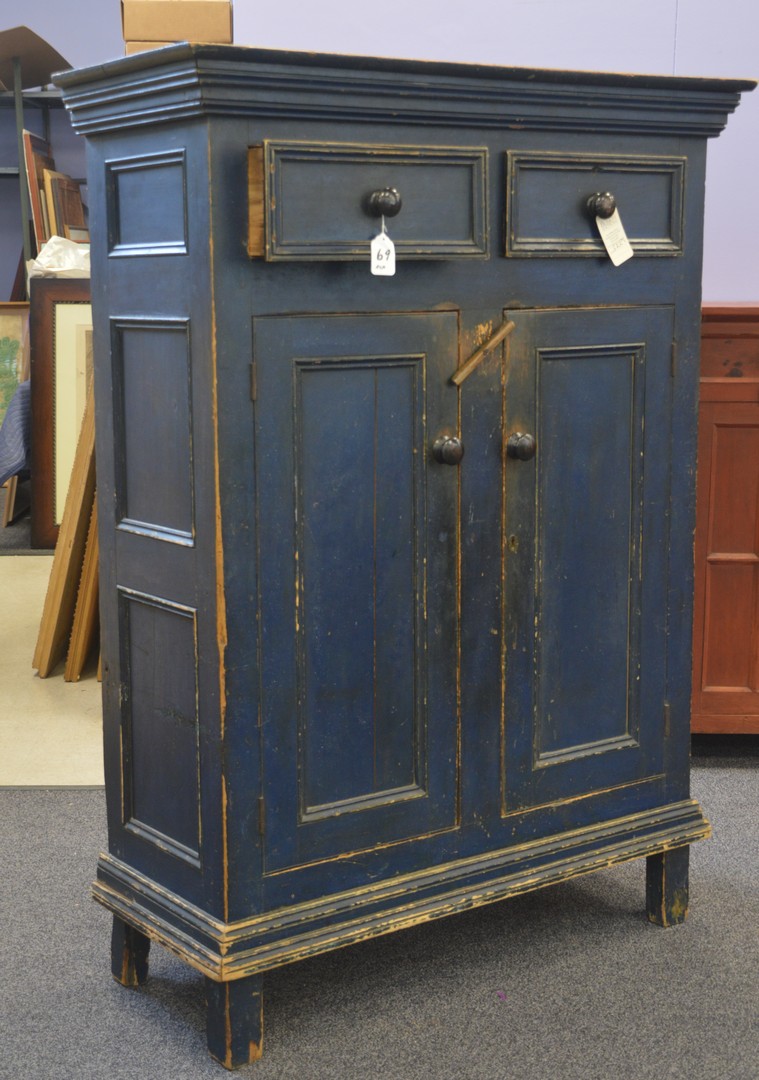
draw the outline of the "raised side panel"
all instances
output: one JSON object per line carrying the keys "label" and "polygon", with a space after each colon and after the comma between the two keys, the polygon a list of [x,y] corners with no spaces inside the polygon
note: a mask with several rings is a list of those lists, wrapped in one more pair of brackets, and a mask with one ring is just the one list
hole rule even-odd
{"label": "raised side panel", "polygon": [[111,257],[188,254],[187,187],[185,150],[178,149],[112,160],[106,162],[106,188],[108,231],[108,250]]}
{"label": "raised side panel", "polygon": [[124,822],[128,830],[185,861],[199,866],[201,838],[199,782],[198,672],[196,610],[121,588],[119,592],[119,619],[121,631],[121,686]]}
{"label": "raised side panel", "polygon": [[189,320],[114,319],[111,324],[113,374],[117,520],[120,528],[191,546],[195,533],[193,479],[192,400],[190,362]]}
{"label": "raised side panel", "polygon": [[[265,141],[265,175],[266,259],[368,259],[370,239],[379,232],[380,221],[366,212],[365,200],[373,191],[395,187],[402,197],[401,213],[385,222],[399,258],[483,257],[488,254],[487,205],[487,149],[478,148],[414,146],[410,147],[364,144],[277,142]],[[249,161],[250,244],[256,253],[260,226],[260,201],[257,157],[253,154]]]}
{"label": "raised side panel", "polygon": [[672,256],[682,254],[685,171],[685,158],[542,153],[510,150],[507,154],[507,209],[506,256],[572,256],[605,257],[605,249],[595,224],[586,207],[588,197],[598,191],[611,191],[615,196],[622,221],[635,253],[648,256]]}

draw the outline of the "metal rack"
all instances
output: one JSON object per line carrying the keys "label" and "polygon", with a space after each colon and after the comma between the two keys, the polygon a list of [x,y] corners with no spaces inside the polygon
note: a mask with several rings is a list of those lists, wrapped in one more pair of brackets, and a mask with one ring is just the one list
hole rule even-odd
{"label": "metal rack", "polygon": [[29,195],[23,164],[24,158],[23,141],[24,119],[24,105],[33,103],[42,104],[45,111],[43,123],[47,132],[49,128],[49,108],[52,102],[60,100],[57,92],[42,90],[32,94],[24,94],[25,90],[46,85],[54,71],[68,69],[71,65],[51,46],[27,27],[20,26],[0,33],[0,88],[5,88],[7,92],[0,94],[0,104],[14,107],[18,155],[17,165],[0,169],[0,176],[18,176],[21,211],[24,260],[28,261],[32,256]]}

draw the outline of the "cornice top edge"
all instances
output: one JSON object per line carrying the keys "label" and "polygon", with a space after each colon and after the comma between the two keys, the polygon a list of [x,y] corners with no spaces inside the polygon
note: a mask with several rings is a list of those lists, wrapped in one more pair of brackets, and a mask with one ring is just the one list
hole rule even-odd
{"label": "cornice top edge", "polygon": [[288,68],[314,71],[329,69],[339,72],[384,72],[433,78],[446,77],[491,81],[556,83],[592,86],[647,87],[660,90],[666,87],[694,92],[709,91],[733,93],[752,90],[757,84],[757,80],[647,74],[512,67],[484,64],[321,53],[311,53],[237,46],[191,44],[184,42],[108,61],[100,65],[62,72],[53,76],[54,82],[65,90],[90,82],[116,78],[184,60],[200,65],[205,62],[239,63],[246,67]]}
{"label": "cornice top edge", "polygon": [[[150,63],[131,64],[142,55],[57,77],[75,130],[87,134],[202,115],[297,115],[299,110],[313,117],[378,120],[483,125],[518,123],[544,128],[551,119],[559,129],[605,130],[610,116],[618,117],[622,128],[709,136],[719,134],[739,102],[742,84],[734,80],[708,80],[639,76],[607,76],[594,73],[564,73],[510,69],[487,69],[487,77],[474,65],[419,64],[415,62],[368,62],[359,65],[293,62],[293,54],[263,54],[260,50],[179,45],[153,51]],[[354,58],[317,57],[322,62]]]}

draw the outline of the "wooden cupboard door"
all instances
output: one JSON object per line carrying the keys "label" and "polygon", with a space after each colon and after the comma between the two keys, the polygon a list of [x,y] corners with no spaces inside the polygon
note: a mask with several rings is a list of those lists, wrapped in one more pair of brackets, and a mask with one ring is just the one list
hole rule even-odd
{"label": "wooden cupboard door", "polygon": [[[661,307],[645,309],[559,309],[510,312],[517,327],[507,342],[505,401],[505,574],[504,725],[502,807],[504,813],[642,781],[662,772],[666,674],[667,515],[670,481],[670,430],[672,309]],[[508,437],[523,432],[535,436],[535,456],[526,460],[508,456]]]}
{"label": "wooden cupboard door", "polygon": [[430,448],[440,434],[456,435],[458,393],[447,381],[457,365],[458,318],[454,311],[426,314],[264,317],[253,320],[256,379],[256,441],[260,578],[260,640],[266,870],[273,871],[416,837],[455,825],[457,812],[456,609],[458,467],[436,462]]}
{"label": "wooden cupboard door", "polygon": [[[703,400],[705,395],[734,390],[725,379],[720,385],[702,387],[699,426],[699,471],[698,476],[692,723],[693,731],[759,731],[759,401]],[[742,379],[738,390],[752,390],[756,399],[756,382],[749,388]]]}

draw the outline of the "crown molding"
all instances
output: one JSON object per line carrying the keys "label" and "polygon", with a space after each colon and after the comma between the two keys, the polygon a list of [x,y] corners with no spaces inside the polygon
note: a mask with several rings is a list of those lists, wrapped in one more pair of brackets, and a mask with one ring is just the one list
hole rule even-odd
{"label": "crown molding", "polygon": [[115,60],[99,66],[55,75],[76,131],[85,135],[207,116],[297,118],[435,126],[714,136],[720,133],[744,92],[757,85],[752,81],[552,71],[281,52],[234,47],[180,44]]}

